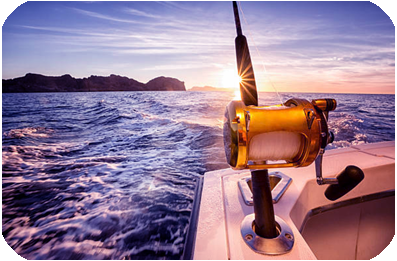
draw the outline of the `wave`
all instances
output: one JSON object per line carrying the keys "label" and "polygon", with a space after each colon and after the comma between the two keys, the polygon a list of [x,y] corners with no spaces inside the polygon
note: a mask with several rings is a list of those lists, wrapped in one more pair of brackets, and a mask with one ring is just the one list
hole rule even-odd
{"label": "wave", "polygon": [[357,145],[367,143],[368,138],[363,129],[364,120],[354,115],[349,114],[341,112],[342,113],[336,113],[332,114],[332,119],[330,116],[329,125],[329,129],[333,132],[335,136],[335,140],[330,146],[330,148],[347,147],[353,145]]}
{"label": "wave", "polygon": [[54,131],[54,130],[43,127],[24,127],[26,128],[17,129],[13,129],[9,131],[3,133],[3,138],[14,138],[33,137],[38,138],[49,137]]}

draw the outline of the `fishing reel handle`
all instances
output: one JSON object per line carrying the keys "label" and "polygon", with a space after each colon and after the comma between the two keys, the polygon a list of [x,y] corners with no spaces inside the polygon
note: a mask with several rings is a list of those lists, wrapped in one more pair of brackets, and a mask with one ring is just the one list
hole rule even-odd
{"label": "fishing reel handle", "polygon": [[359,167],[352,165],[347,166],[336,178],[322,178],[322,164],[323,152],[315,159],[316,178],[318,185],[324,185],[329,184],[329,185],[324,194],[325,194],[326,198],[332,201],[334,201],[340,198],[345,195],[353,189],[363,180],[365,176],[363,171]]}
{"label": "fishing reel handle", "polygon": [[[359,167],[351,165],[347,166],[336,178],[322,178],[322,161],[325,148],[326,145],[334,141],[334,136],[332,132],[329,132],[329,136],[327,137],[326,141],[323,141],[322,146],[317,157],[315,161],[316,178],[318,185],[322,185],[329,184],[330,186],[326,189],[325,194],[326,198],[333,201],[338,199],[346,194],[358,185],[364,178],[364,173]],[[335,100],[329,99],[322,99],[320,100],[314,100],[313,103],[315,103],[317,108],[323,111],[325,119],[328,120],[328,112],[336,108],[336,104]]]}

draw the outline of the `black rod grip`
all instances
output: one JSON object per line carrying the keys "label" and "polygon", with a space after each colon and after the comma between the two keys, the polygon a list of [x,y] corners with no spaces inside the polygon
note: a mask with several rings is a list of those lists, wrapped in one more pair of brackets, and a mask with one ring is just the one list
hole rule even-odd
{"label": "black rod grip", "polygon": [[333,201],[338,199],[343,196],[349,192],[359,184],[364,178],[364,173],[359,167],[350,165],[346,167],[344,171],[343,171],[337,176],[338,184],[334,184],[329,186],[325,191],[325,195],[328,199]]}
{"label": "black rod grip", "polygon": [[271,191],[269,178],[267,169],[263,170],[257,170],[251,171],[252,183],[253,202],[255,215],[255,233],[260,236],[266,238],[274,238],[278,236],[275,219],[274,210]]}
{"label": "black rod grip", "polygon": [[240,85],[240,89],[241,97],[243,102],[246,106],[253,105],[258,106],[258,97],[255,79],[254,72],[251,59],[246,37],[244,35],[240,35],[236,37],[235,42],[236,54],[238,70],[238,74],[241,78]]}

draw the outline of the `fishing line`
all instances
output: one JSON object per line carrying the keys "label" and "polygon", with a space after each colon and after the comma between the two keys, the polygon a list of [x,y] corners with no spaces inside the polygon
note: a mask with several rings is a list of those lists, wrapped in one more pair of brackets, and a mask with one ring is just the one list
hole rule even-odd
{"label": "fishing line", "polygon": [[282,131],[275,131],[273,132],[261,133],[254,136],[251,140],[249,144],[249,149],[248,160],[256,161],[279,160],[293,161],[300,152],[300,148],[302,147],[302,138],[300,134],[294,132]]}
{"label": "fishing line", "polygon": [[284,103],[281,96],[278,91],[271,79],[271,78],[266,69],[266,67],[263,61],[264,61],[260,52],[256,44],[253,36],[251,32],[250,27],[246,19],[243,11],[241,5],[240,1],[238,1],[238,6],[242,14],[242,16],[246,25],[247,25],[249,35],[252,40],[254,46],[258,55],[259,55],[261,64],[262,65],[262,69],[264,73],[267,77],[273,89],[276,93],[282,106],[284,106]]}

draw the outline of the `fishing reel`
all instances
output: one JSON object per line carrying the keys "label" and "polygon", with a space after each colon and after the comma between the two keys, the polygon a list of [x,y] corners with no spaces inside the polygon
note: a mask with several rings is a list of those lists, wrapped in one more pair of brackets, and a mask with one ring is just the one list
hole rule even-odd
{"label": "fishing reel", "polygon": [[268,106],[245,105],[242,101],[231,101],[226,107],[223,130],[225,152],[228,164],[234,169],[238,170],[245,169],[257,170],[273,168],[296,167],[302,167],[307,166],[315,162],[316,180],[319,185],[331,184],[324,193],[329,200],[335,200],[346,194],[363,180],[364,174],[362,170],[355,166],[348,166],[335,178],[322,178],[322,161],[325,147],[334,140],[334,135],[328,128],[328,112],[335,110],[337,105],[336,100],[332,99],[317,99],[310,102],[304,99],[291,99],[283,104]]}
{"label": "fishing reel", "polygon": [[257,170],[273,168],[296,167],[302,167],[307,166],[315,162],[316,180],[319,185],[330,184],[325,193],[326,197],[331,200],[336,200],[347,193],[362,181],[364,174],[361,169],[355,166],[348,166],[335,178],[322,178],[322,161],[325,147],[334,140],[334,135],[328,128],[328,113],[336,109],[337,103],[335,99],[317,99],[310,102],[304,99],[291,99],[283,104],[268,106],[245,105],[242,101],[231,101],[226,107],[223,130],[225,152],[228,164],[234,169],[238,170],[245,169]]}
{"label": "fishing reel", "polygon": [[328,129],[328,112],[335,110],[337,104],[334,99],[318,99],[311,102],[303,99],[290,99],[284,104],[273,106],[245,106],[243,102],[239,101],[231,101],[226,108],[223,132],[225,151],[228,164],[234,169],[261,169],[291,167],[301,167],[310,165],[316,158],[334,138],[333,134]]}

